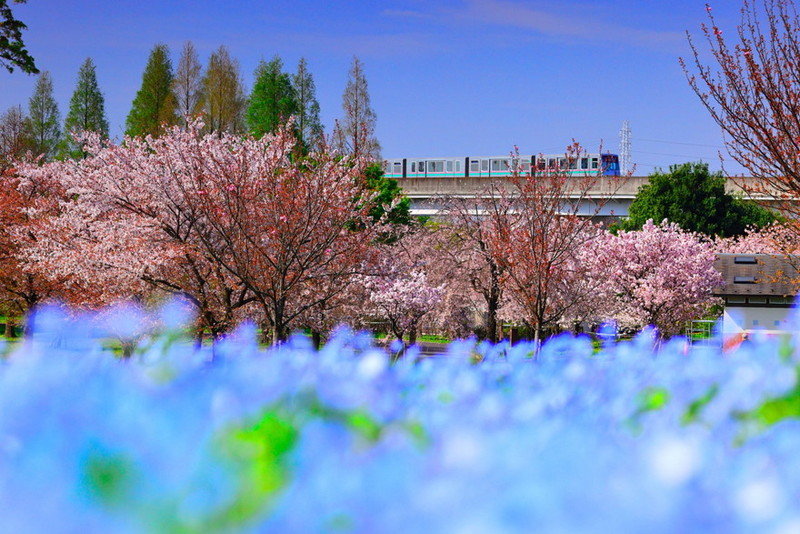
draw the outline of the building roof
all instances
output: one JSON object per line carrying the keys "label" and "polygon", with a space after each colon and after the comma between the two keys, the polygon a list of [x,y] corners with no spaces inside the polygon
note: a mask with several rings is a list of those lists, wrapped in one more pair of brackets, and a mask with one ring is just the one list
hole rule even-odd
{"label": "building roof", "polygon": [[715,267],[723,276],[724,284],[714,291],[715,296],[728,296],[747,295],[791,297],[797,294],[800,281],[800,256],[788,255],[760,254],[716,254]]}

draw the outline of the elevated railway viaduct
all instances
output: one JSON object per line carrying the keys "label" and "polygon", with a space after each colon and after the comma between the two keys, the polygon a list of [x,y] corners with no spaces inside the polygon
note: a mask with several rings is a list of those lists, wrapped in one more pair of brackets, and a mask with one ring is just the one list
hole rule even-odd
{"label": "elevated railway viaduct", "polygon": [[[444,200],[448,198],[482,198],[492,184],[510,191],[514,188],[509,178],[499,178],[491,179],[475,177],[463,178],[421,178],[403,178],[397,179],[399,185],[411,200],[411,212],[415,215],[437,216],[441,210]],[[638,176],[628,178],[604,176],[592,179],[592,184],[588,191],[582,191],[586,187],[580,183],[580,178],[569,180],[575,180],[574,192],[570,195],[575,201],[580,200],[579,213],[586,216],[592,216],[602,219],[615,219],[627,216],[629,207],[641,186],[648,182],[648,177]],[[773,195],[747,195],[739,184],[756,186],[759,180],[751,178],[737,178],[727,182],[726,189],[731,193],[756,200],[777,203]]]}

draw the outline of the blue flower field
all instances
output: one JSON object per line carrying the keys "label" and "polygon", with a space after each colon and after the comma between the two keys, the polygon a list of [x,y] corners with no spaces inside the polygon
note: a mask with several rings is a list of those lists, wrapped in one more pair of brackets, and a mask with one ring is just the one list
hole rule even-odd
{"label": "blue flower field", "polygon": [[[717,343],[689,346],[682,337],[657,343],[647,330],[631,341],[609,342],[597,353],[588,337],[563,336],[549,340],[535,356],[532,345],[451,343],[446,356],[418,361],[413,350],[395,362],[365,334],[341,330],[317,353],[302,335],[277,348],[261,348],[253,328],[245,326],[215,346],[198,346],[182,332],[180,310],[169,306],[152,316],[135,308],[120,308],[91,319],[56,308],[41,310],[35,317],[35,332],[0,361],[0,532],[422,532],[426,533],[585,532],[764,532],[787,533],[800,531],[800,392],[796,338],[755,338],[725,354]],[[108,347],[112,338],[134,347],[128,359]]]}

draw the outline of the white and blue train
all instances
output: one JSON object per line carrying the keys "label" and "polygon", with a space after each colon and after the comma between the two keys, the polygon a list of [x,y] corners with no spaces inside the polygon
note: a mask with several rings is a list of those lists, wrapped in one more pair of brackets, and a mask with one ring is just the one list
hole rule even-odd
{"label": "white and blue train", "polygon": [[390,178],[458,178],[479,177],[484,178],[509,176],[516,172],[526,174],[532,170],[543,173],[559,171],[570,175],[583,176],[587,175],[620,176],[619,157],[615,154],[583,154],[574,158],[568,158],[563,155],[541,155],[532,155],[484,157],[432,158],[407,158],[386,160],[384,164],[385,175]]}

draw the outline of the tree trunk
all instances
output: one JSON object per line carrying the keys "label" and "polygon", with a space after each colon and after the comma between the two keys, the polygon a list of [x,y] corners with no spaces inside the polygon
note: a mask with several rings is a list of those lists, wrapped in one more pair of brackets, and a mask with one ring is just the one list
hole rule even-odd
{"label": "tree trunk", "polygon": [[121,348],[122,352],[122,359],[126,360],[131,358],[138,344],[138,340],[120,339]]}
{"label": "tree trunk", "polygon": [[322,343],[322,333],[315,329],[312,329],[311,333],[312,337],[312,343],[315,350],[319,351],[320,348]]}
{"label": "tree trunk", "polygon": [[205,327],[203,323],[199,322],[195,327],[195,348],[201,348],[203,343],[204,337]]}
{"label": "tree trunk", "polygon": [[261,331],[259,338],[259,342],[265,345],[270,344],[274,344],[274,330],[271,324],[265,321],[261,323],[260,327]]}
{"label": "tree trunk", "polygon": [[409,329],[409,341],[407,346],[410,347],[416,344],[417,336],[417,329],[416,324]]}
{"label": "tree trunk", "polygon": [[486,326],[487,332],[487,339],[492,343],[497,343],[498,339],[497,331],[498,329],[497,318],[497,314],[499,306],[499,300],[498,295],[494,294],[487,300],[487,322]]}
{"label": "tree trunk", "polygon": [[279,301],[275,303],[271,313],[272,321],[272,345],[276,346],[284,342],[287,338],[287,329],[284,320],[284,303]]}
{"label": "tree trunk", "polygon": [[25,319],[23,327],[23,337],[28,338],[31,336],[34,330],[35,317],[35,313],[29,312]]}
{"label": "tree trunk", "polygon": [[9,317],[7,320],[5,327],[5,337],[10,339],[15,337],[15,333],[14,330],[15,324],[13,320]]}

